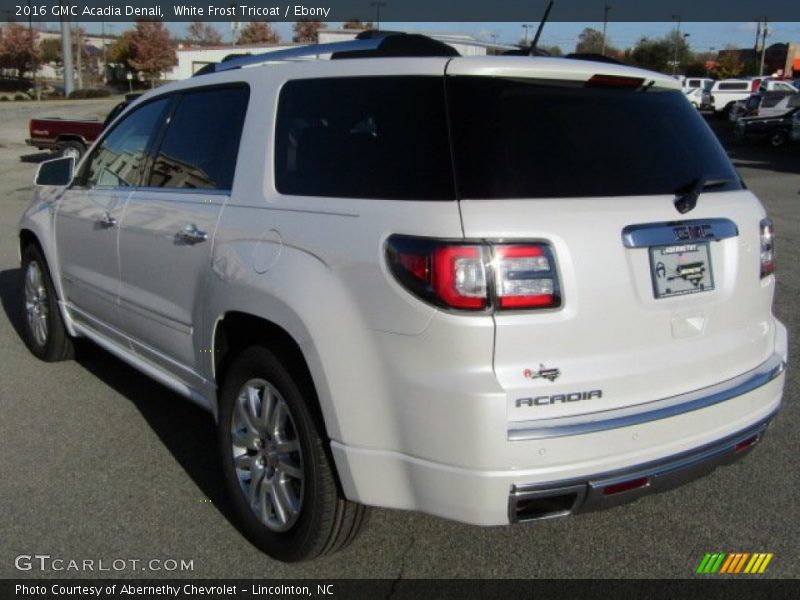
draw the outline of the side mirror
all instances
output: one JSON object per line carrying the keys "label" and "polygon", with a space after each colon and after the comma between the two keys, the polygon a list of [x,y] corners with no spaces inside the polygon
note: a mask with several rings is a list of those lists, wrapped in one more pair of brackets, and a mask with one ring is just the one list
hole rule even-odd
{"label": "side mirror", "polygon": [[65,157],[46,161],[40,164],[34,180],[35,185],[46,186],[66,186],[72,181],[75,167],[75,161],[74,157]]}

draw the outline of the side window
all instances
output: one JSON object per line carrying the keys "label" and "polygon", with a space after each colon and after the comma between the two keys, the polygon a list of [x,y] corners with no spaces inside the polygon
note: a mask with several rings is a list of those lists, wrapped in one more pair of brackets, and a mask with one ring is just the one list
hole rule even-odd
{"label": "side window", "polygon": [[280,92],[275,138],[275,178],[277,190],[282,194],[326,197],[425,200],[452,200],[455,196],[445,111],[444,83],[441,77],[387,76],[296,80],[285,84]]}
{"label": "side window", "polygon": [[85,174],[85,184],[90,187],[121,187],[137,185],[146,161],[146,154],[148,142],[158,126],[169,103],[170,98],[164,98],[142,106],[123,119],[102,141],[90,158]]}
{"label": "side window", "polygon": [[149,181],[150,187],[231,190],[249,94],[248,88],[243,87],[207,89],[184,94],[173,114],[156,156]]}

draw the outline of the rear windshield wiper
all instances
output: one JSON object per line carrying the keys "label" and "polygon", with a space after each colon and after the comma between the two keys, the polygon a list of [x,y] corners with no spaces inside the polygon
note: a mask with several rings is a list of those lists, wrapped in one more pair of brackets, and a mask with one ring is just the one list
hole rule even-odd
{"label": "rear windshield wiper", "polygon": [[728,178],[720,178],[714,179],[707,175],[701,175],[687,185],[680,188],[675,192],[677,196],[674,202],[675,206],[679,213],[684,214],[694,209],[696,206],[699,195],[704,191],[723,186],[735,180]]}

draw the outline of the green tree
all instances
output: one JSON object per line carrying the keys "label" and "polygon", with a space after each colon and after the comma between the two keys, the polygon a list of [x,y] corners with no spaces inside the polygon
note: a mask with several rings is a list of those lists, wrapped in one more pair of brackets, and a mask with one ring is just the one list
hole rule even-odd
{"label": "green tree", "polygon": [[637,43],[628,56],[629,62],[637,66],[648,69],[665,72],[669,69],[669,63],[672,57],[671,48],[669,42],[665,39],[651,39],[643,36]]}
{"label": "green tree", "polygon": [[[592,28],[585,28],[578,37],[578,41],[575,48],[576,53],[602,54],[604,46],[603,33]],[[616,52],[612,47],[610,37],[606,36],[605,45],[605,53]]]}
{"label": "green tree", "polygon": [[238,45],[260,44],[265,43],[272,44],[276,44],[280,42],[280,36],[277,32],[273,30],[268,22],[251,22],[242,29],[237,41]]}
{"label": "green tree", "polygon": [[741,60],[738,50],[733,46],[728,46],[725,50],[720,51],[714,72],[720,79],[732,78],[740,76],[744,72],[745,66]]}
{"label": "green tree", "polygon": [[120,35],[114,43],[110,45],[107,51],[107,59],[109,63],[113,63],[122,66],[125,70],[130,71],[134,69],[130,61],[135,58],[135,49],[134,44],[135,32],[132,30],[126,30]]}

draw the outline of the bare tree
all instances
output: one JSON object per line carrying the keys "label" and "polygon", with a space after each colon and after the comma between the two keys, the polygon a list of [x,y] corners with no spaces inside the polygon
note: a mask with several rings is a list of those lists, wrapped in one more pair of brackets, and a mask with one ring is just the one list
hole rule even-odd
{"label": "bare tree", "polygon": [[222,44],[222,36],[218,30],[212,26],[201,21],[193,21],[187,28],[187,37],[188,41],[201,46],[213,46]]}

